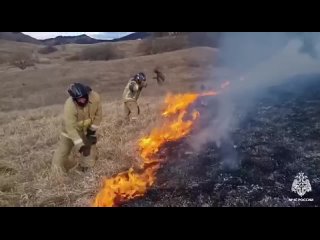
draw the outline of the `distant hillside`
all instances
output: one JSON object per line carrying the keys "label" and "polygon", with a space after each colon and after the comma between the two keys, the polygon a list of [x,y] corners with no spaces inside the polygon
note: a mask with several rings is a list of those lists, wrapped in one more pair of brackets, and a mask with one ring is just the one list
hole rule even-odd
{"label": "distant hillside", "polygon": [[84,34],[83,35],[75,36],[57,36],[59,37],[49,39],[41,40],[44,44],[49,45],[55,45],[72,44],[93,44],[97,43],[106,42],[106,40],[100,40],[92,38]]}
{"label": "distant hillside", "polygon": [[150,34],[146,32],[136,32],[120,38],[109,40],[101,40],[90,37],[84,34],[85,35],[73,36],[57,36],[59,37],[43,40],[42,41],[43,43],[47,45],[53,45],[74,44],[93,44],[105,42],[117,42],[131,40],[143,39],[149,36],[150,36]]}
{"label": "distant hillside", "polygon": [[150,36],[150,33],[146,32],[136,32],[123,37],[110,40],[102,40],[93,38],[86,35],[85,34],[77,36],[60,36],[53,38],[46,39],[42,40],[38,40],[34,38],[24,34],[20,32],[0,32],[0,39],[18,42],[22,42],[38,44],[52,45],[75,44],[92,44],[104,42],[116,42],[132,40],[143,39]]}
{"label": "distant hillside", "polygon": [[0,40],[6,40],[18,42],[23,42],[36,44],[47,45],[53,45],[76,44],[93,44],[105,42],[117,42],[131,40],[143,39],[151,35],[149,34],[151,33],[143,32],[136,32],[120,38],[111,40],[101,40],[90,37],[84,34],[83,35],[75,36],[60,36],[53,38],[42,40],[38,40],[34,38],[24,34],[20,32],[0,32]]}
{"label": "distant hillside", "polygon": [[112,42],[125,41],[130,40],[134,40],[143,39],[148,37],[152,35],[148,32],[136,32],[131,34],[130,34],[126,36],[116,39],[111,40]]}
{"label": "distant hillside", "polygon": [[5,40],[13,41],[18,42],[23,42],[37,44],[44,44],[41,41],[24,34],[20,32],[0,32],[0,39]]}

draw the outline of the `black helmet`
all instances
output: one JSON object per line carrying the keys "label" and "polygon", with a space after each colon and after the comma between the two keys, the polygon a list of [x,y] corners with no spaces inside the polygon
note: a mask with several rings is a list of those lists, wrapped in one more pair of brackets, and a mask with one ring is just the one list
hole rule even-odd
{"label": "black helmet", "polygon": [[81,98],[88,98],[88,96],[92,89],[88,86],[84,85],[80,83],[74,83],[69,86],[68,91],[69,95],[75,100]]}
{"label": "black helmet", "polygon": [[137,81],[146,81],[146,77],[144,73],[142,72],[138,73],[137,75],[135,75],[134,79]]}

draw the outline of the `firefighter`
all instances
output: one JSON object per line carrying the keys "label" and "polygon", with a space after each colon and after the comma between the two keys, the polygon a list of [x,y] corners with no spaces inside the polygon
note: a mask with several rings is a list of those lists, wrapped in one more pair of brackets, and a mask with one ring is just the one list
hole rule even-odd
{"label": "firefighter", "polygon": [[153,79],[156,79],[158,84],[158,85],[162,85],[165,81],[165,77],[161,71],[157,68],[156,69],[155,67],[154,72],[156,75]]}
{"label": "firefighter", "polygon": [[91,89],[90,87],[80,83],[74,83],[67,89],[70,96],[66,101],[64,107],[64,112],[62,130],[58,147],[54,154],[52,162],[52,169],[65,174],[68,170],[65,165],[73,148],[81,154],[79,165],[80,170],[85,171],[94,166],[97,156],[97,151],[96,147],[97,139],[96,132],[102,120],[102,109],[101,100],[99,94]]}
{"label": "firefighter", "polygon": [[133,120],[131,121],[137,120],[139,113],[140,115],[140,110],[139,106],[137,102],[142,90],[142,89],[147,87],[146,77],[144,73],[140,72],[130,79],[125,88],[123,94],[124,109],[124,113],[126,121]]}

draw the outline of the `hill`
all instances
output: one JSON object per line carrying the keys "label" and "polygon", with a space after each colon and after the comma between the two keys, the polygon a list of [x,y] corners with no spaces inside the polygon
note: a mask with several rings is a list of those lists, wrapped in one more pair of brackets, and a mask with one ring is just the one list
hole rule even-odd
{"label": "hill", "polygon": [[0,39],[5,40],[13,41],[18,42],[23,42],[37,44],[44,44],[41,41],[24,34],[20,32],[0,32]]}
{"label": "hill", "polygon": [[107,42],[120,42],[124,41],[133,40],[143,39],[149,36],[150,36],[150,34],[146,32],[139,32],[133,33],[123,37],[110,40],[102,40],[93,38],[88,36],[84,34],[76,36],[58,36],[58,37],[41,40],[36,39],[20,32],[0,32],[0,40],[5,40],[19,42],[23,42],[36,44],[47,45],[53,45],[76,44],[93,44]]}
{"label": "hill", "polygon": [[92,38],[84,34],[83,35],[73,36],[60,36],[53,38],[42,40],[40,41],[43,43],[47,45],[55,45],[72,44],[93,44],[97,43],[106,42],[106,40],[100,40]]}
{"label": "hill", "polygon": [[[63,103],[66,97],[65,87],[72,82],[79,81],[83,81],[89,84],[94,88],[99,89],[106,100],[121,98],[122,91],[126,83],[133,74],[141,71],[145,72],[149,80],[149,87],[145,94],[152,96],[159,96],[165,94],[167,90],[176,91],[181,91],[193,89],[197,86],[197,82],[205,79],[212,71],[216,50],[211,48],[201,47],[154,55],[132,57],[110,61],[87,61],[67,62],[57,59],[50,64],[39,64],[36,69],[30,68],[23,70],[13,68],[6,70],[5,65],[0,70],[3,92],[0,97],[0,111],[7,111],[20,109],[33,108]],[[153,79],[153,70],[156,66],[160,66],[167,77],[166,85],[162,88],[158,87]],[[50,88],[50,94],[47,93]]]}
{"label": "hill", "polygon": [[41,40],[44,44],[49,45],[53,45],[74,44],[92,44],[108,42],[120,42],[124,41],[133,40],[143,39],[149,36],[150,36],[150,34],[146,32],[136,32],[123,37],[110,40],[101,40],[90,37],[84,34],[83,35],[75,36],[59,36],[54,38],[43,40]]}
{"label": "hill", "polygon": [[6,40],[10,41],[30,43],[44,45],[53,45],[76,44],[93,44],[107,42],[119,42],[123,41],[143,39],[149,36],[150,36],[150,34],[146,32],[136,32],[120,38],[109,40],[102,40],[93,38],[86,35],[85,34],[76,36],[60,36],[53,38],[41,40],[36,39],[30,36],[24,34],[20,32],[0,32],[0,40]]}
{"label": "hill", "polygon": [[134,33],[133,33],[123,37],[111,40],[109,41],[113,42],[126,41],[131,40],[135,40],[144,39],[151,36],[151,34],[147,32],[136,32]]}

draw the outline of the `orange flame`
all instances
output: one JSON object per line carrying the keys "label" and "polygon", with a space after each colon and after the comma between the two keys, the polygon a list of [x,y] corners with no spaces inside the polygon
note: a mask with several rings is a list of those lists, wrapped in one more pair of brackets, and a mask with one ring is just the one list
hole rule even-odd
{"label": "orange flame", "polygon": [[127,201],[144,195],[148,188],[152,186],[156,179],[156,174],[161,162],[157,159],[156,155],[164,144],[168,142],[176,141],[186,136],[191,130],[194,123],[200,116],[199,112],[195,111],[189,117],[187,108],[201,96],[214,96],[218,94],[218,92],[214,91],[200,94],[192,93],[172,95],[168,95],[165,100],[166,107],[162,114],[164,118],[163,124],[151,131],[150,135],[139,140],[140,155],[143,161],[141,173],[135,172],[132,168],[125,172],[121,173],[110,179],[105,180],[102,190],[97,195],[93,203],[93,207],[110,207],[117,206],[122,203]]}
{"label": "orange flame", "polygon": [[198,98],[198,94],[190,93],[189,94],[185,94],[169,95],[165,98],[166,110],[161,115],[167,117],[178,112],[182,110],[184,110]]}
{"label": "orange flame", "polygon": [[194,112],[191,120],[186,121],[183,119],[188,111],[183,110],[174,121],[169,120],[169,123],[165,123],[162,127],[154,129],[151,133],[149,137],[143,138],[140,140],[139,144],[141,151],[141,156],[144,161],[144,163],[148,163],[154,161],[153,156],[158,153],[161,147],[164,143],[178,140],[185,136],[190,132],[192,124],[198,118],[199,114],[198,112]]}

